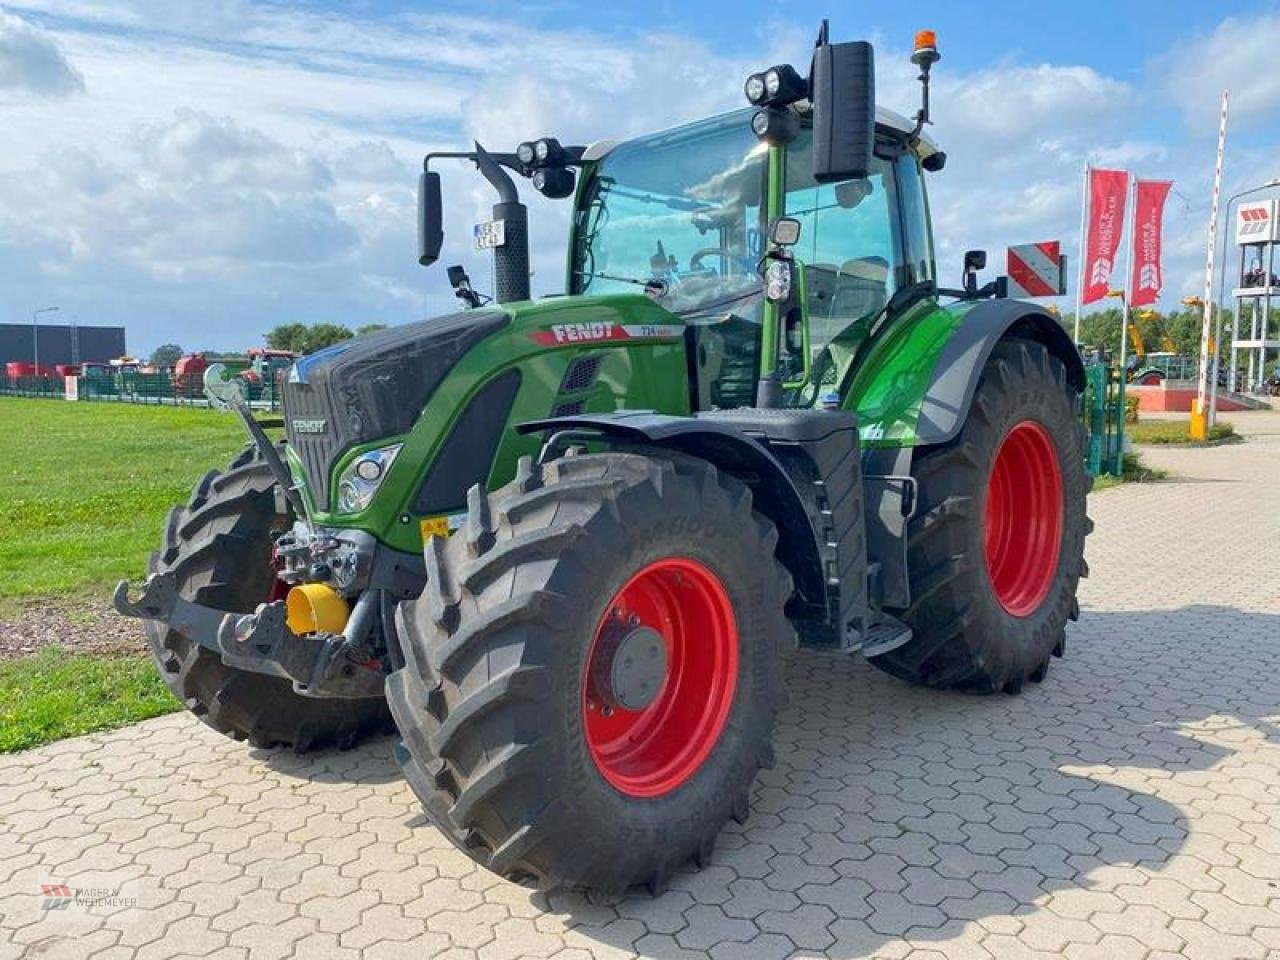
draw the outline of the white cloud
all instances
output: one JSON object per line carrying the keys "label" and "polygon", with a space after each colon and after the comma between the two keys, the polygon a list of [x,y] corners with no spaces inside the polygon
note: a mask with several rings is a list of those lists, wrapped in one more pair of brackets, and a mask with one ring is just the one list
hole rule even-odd
{"label": "white cloud", "polygon": [[[8,6],[39,25],[0,13],[0,36],[34,37],[77,77],[79,95],[55,100],[0,95],[0,118],[12,146],[0,155],[0,302],[55,301],[80,317],[127,322],[135,349],[174,338],[188,346],[244,347],[282,320],[401,321],[455,306],[440,268],[424,271],[415,264],[415,189],[423,152],[466,146],[473,137],[502,150],[527,137],[554,133],[566,142],[629,136],[740,105],[740,77],[764,64],[808,58],[809,29],[772,26],[756,55],[724,56],[702,41],[657,33],[605,37],[574,30],[542,30],[495,18],[408,14],[383,19],[230,0],[193,5],[139,0],[29,0]],[[952,281],[964,248],[986,246],[998,266],[1006,244],[1059,237],[1074,255],[1081,167],[1087,158],[1177,180],[1189,197],[1203,197],[1211,154],[1140,128],[1149,95],[1094,68],[1077,64],[1003,64],[963,73],[944,62],[934,74],[935,131],[951,162],[930,182],[941,275]],[[441,164],[447,205],[445,263],[464,262],[484,288],[488,261],[470,249],[470,223],[489,216],[493,193],[468,164]],[[531,212],[535,292],[562,287],[569,205],[544,200],[522,185]],[[1170,204],[1171,284],[1193,287],[1203,254],[1203,212]],[[878,86],[884,104],[910,114],[919,100],[914,71],[904,52],[880,45]],[[1261,168],[1275,152],[1258,150],[1248,164]],[[1229,20],[1205,44],[1238,28]]]}
{"label": "white cloud", "polygon": [[[1280,104],[1280,72],[1277,68],[1277,53],[1280,49],[1280,16],[1263,16],[1249,19],[1226,18],[1207,36],[1187,42],[1160,59],[1157,64],[1158,72],[1166,78],[1168,93],[1183,113],[1186,123],[1202,135],[1211,135],[1216,131],[1221,90],[1231,89],[1231,120],[1236,125],[1264,119],[1273,121]],[[1275,131],[1273,122],[1267,133]]]}
{"label": "white cloud", "polygon": [[48,98],[64,97],[84,90],[84,78],[69,62],[56,42],[45,32],[37,29],[22,19],[0,10],[0,95],[17,93],[34,94]]}

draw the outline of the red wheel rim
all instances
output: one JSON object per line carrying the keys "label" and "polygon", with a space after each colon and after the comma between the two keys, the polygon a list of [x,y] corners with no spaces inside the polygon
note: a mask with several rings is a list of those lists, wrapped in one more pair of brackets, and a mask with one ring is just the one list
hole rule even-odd
{"label": "red wheel rim", "polygon": [[[614,788],[631,797],[657,797],[678,788],[695,774],[715,747],[728,719],[736,687],[738,667],[738,632],[731,602],[719,578],[702,564],[686,558],[667,558],[647,565],[629,579],[610,601],[593,636],[584,673],[582,707],[586,743],[598,771]],[[610,706],[593,679],[593,663],[601,654],[601,636],[607,627],[620,620],[630,625],[652,628],[662,636],[667,658],[666,676],[650,704],[639,711]]]}
{"label": "red wheel rim", "polygon": [[1048,594],[1056,571],[1061,544],[1063,521],[1063,493],[1061,472],[1053,439],[1045,427],[1036,421],[1026,420],[1015,425],[1006,435],[997,452],[988,485],[985,519],[985,552],[987,571],[998,601],[1009,614],[1023,618],[1036,610]]}

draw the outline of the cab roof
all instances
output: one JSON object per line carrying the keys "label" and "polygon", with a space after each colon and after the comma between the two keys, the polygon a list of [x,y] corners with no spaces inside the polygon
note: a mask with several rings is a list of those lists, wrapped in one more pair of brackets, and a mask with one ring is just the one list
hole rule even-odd
{"label": "cab roof", "polygon": [[[876,107],[876,127],[899,134],[908,136],[915,128],[915,123],[897,112],[881,106]],[[585,161],[594,161],[602,159],[623,141],[617,140],[600,140],[589,145],[581,158]],[[920,131],[916,151],[921,160],[940,152],[938,145],[926,132]],[[728,116],[739,112],[748,120],[754,109],[744,108],[721,115]],[[628,139],[644,139],[642,136]]]}

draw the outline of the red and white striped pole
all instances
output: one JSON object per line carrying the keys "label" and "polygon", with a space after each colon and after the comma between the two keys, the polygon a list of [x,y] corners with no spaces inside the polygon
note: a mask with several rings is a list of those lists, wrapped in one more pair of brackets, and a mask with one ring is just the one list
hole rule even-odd
{"label": "red and white striped pole", "polygon": [[1220,123],[1208,234],[1205,283],[1203,298],[1203,309],[1197,398],[1190,417],[1190,435],[1193,440],[1207,440],[1209,423],[1210,345],[1212,331],[1213,287],[1217,230],[1229,107],[1229,90],[1224,89],[1221,102]]}

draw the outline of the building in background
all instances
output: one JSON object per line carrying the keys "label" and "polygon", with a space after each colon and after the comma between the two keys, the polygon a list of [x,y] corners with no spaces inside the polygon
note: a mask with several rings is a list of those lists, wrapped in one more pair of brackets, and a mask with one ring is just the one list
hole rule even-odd
{"label": "building in background", "polygon": [[39,324],[34,331],[31,323],[0,323],[0,368],[7,362],[32,363],[34,354],[33,331],[38,337],[38,354],[40,367],[95,361],[104,361],[123,356],[126,352],[125,327],[115,327],[57,324]]}

